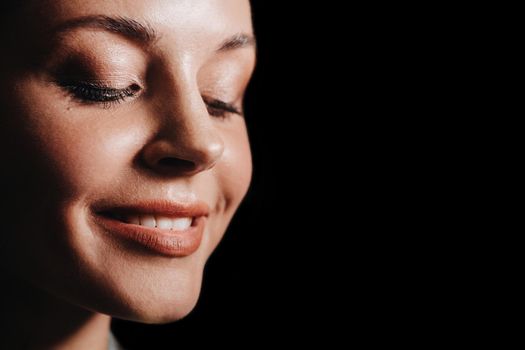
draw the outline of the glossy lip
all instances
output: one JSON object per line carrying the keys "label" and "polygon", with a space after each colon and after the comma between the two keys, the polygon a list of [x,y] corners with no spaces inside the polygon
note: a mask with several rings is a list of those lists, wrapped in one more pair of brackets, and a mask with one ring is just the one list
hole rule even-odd
{"label": "glossy lip", "polygon": [[[128,205],[113,205],[94,208],[95,219],[108,233],[132,243],[140,246],[153,253],[173,257],[182,257],[190,255],[198,249],[201,243],[206,219],[209,214],[209,208],[204,202],[178,203],[166,201],[151,201]],[[127,223],[117,219],[121,215],[152,215],[163,216],[172,218],[193,217],[192,225],[186,230],[174,230],[153,228]]]}

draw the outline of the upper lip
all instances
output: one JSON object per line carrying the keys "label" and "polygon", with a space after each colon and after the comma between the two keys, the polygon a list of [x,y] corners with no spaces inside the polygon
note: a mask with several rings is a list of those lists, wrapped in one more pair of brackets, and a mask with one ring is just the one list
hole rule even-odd
{"label": "upper lip", "polygon": [[183,202],[177,202],[166,200],[150,200],[148,201],[142,201],[134,203],[101,205],[96,207],[95,212],[100,214],[113,215],[151,215],[167,217],[195,217],[208,216],[210,211],[209,207],[206,203],[201,201]]}

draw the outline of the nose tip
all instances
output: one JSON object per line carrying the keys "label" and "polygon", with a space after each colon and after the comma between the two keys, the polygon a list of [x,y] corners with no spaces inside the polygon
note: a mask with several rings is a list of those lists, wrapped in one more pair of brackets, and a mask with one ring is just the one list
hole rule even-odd
{"label": "nose tip", "polygon": [[158,172],[164,173],[184,175],[193,175],[213,168],[221,157],[224,151],[224,143],[220,140],[208,141],[200,145],[192,144],[191,147],[184,147],[171,144],[167,142],[158,142],[145,150],[143,157],[148,166]]}
{"label": "nose tip", "polygon": [[212,143],[208,144],[205,151],[201,155],[201,161],[197,163],[202,171],[210,169],[214,167],[217,162],[222,156],[224,152],[224,143],[218,140]]}

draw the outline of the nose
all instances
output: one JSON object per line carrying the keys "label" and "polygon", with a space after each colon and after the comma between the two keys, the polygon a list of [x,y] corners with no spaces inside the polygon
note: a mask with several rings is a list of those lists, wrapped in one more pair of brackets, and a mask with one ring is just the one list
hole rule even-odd
{"label": "nose", "polygon": [[165,107],[156,135],[143,149],[142,157],[146,165],[155,172],[163,174],[190,176],[213,168],[224,152],[224,143],[213,120],[209,115],[200,94],[196,94],[193,98],[188,95],[171,102],[176,107],[167,109],[168,103],[163,103]]}

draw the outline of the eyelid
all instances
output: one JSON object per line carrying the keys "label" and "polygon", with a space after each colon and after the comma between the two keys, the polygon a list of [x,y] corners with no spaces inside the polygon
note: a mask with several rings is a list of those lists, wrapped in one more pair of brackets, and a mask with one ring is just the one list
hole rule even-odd
{"label": "eyelid", "polygon": [[[112,104],[124,102],[129,98],[135,99],[139,93],[143,93],[143,87],[136,83],[129,84],[124,88],[117,88],[107,84],[107,80],[95,79],[84,79],[80,80],[65,79],[57,81],[57,84],[67,91],[76,99],[83,103],[92,104],[101,104],[109,108]],[[228,114],[236,114],[243,117],[242,107],[237,107],[235,102],[226,102],[220,99],[211,97],[208,95],[202,95],[203,100],[207,106],[209,115],[216,117],[226,118]]]}
{"label": "eyelid", "polygon": [[107,108],[111,107],[114,104],[120,103],[125,101],[129,98],[136,98],[139,93],[143,90],[139,84],[133,83],[124,88],[116,88],[103,83],[96,83],[92,80],[74,81],[66,80],[64,81],[58,81],[57,84],[66,91],[74,98],[80,102],[86,104],[100,104]]}
{"label": "eyelid", "polygon": [[135,79],[131,77],[127,77],[120,75],[113,76],[109,76],[108,78],[100,79],[96,79],[77,77],[66,77],[57,79],[56,81],[60,86],[75,85],[83,85],[90,86],[94,88],[105,88],[118,90],[120,89],[124,89],[130,86],[135,85],[142,87],[142,85]]}
{"label": "eyelid", "polygon": [[226,102],[222,100],[215,98],[210,97],[206,95],[203,95],[202,97],[205,103],[210,107],[220,109],[230,113],[241,115],[243,115],[243,113],[242,108],[237,107],[235,102]]}

